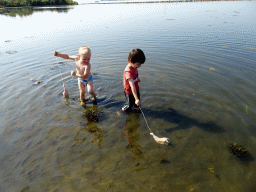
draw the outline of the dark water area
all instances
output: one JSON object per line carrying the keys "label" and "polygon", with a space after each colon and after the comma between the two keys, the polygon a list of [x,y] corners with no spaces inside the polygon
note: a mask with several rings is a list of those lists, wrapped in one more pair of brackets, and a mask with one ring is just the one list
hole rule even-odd
{"label": "dark water area", "polygon": [[[157,3],[131,4],[90,4],[55,8],[60,10],[33,8],[32,14],[8,16],[7,10],[1,10],[0,19],[2,26],[0,41],[0,168],[0,191],[165,191],[214,191],[250,192],[256,190],[256,126],[256,87],[255,83],[256,73],[256,22],[255,17],[256,1],[237,1],[232,2]],[[122,83],[122,77],[129,51],[139,46],[146,54],[146,62],[139,69],[142,109],[151,130],[159,137],[168,137],[171,142],[168,146],[157,144],[150,134],[142,114],[126,114],[120,111],[125,102]],[[86,107],[79,106],[79,92],[76,78],[70,76],[70,71],[75,70],[75,62],[54,57],[54,51],[77,56],[79,47],[84,45],[89,46],[92,51],[91,61],[94,87],[98,100],[95,106],[86,92],[87,103]],[[235,143],[244,147],[248,153],[246,157],[240,157],[232,153],[229,145]],[[70,94],[70,99],[63,98],[63,81]],[[37,80],[42,82],[36,85]]]}

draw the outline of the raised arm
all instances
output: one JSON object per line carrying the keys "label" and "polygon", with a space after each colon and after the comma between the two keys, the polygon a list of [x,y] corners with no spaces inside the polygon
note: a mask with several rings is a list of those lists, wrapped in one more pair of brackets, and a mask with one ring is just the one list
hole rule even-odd
{"label": "raised arm", "polygon": [[60,54],[59,52],[55,51],[54,54],[54,56],[60,57],[64,59],[76,60],[77,58],[77,56],[70,56],[66,54]]}

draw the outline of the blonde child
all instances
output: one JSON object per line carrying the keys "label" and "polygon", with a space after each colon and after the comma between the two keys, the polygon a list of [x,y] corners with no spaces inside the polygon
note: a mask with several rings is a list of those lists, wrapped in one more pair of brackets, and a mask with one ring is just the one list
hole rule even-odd
{"label": "blonde child", "polygon": [[133,107],[134,107],[134,112],[140,112],[139,105],[140,107],[140,99],[139,84],[140,80],[138,76],[138,70],[137,70],[146,60],[144,53],[141,49],[132,49],[129,54],[128,59],[128,63],[124,71],[123,80],[124,91],[127,102],[127,104],[122,107],[122,110],[126,112],[131,112]]}
{"label": "blonde child", "polygon": [[85,87],[87,87],[87,89],[88,93],[92,95],[94,102],[96,102],[96,95],[93,89],[93,78],[90,71],[91,69],[90,59],[91,57],[91,52],[90,48],[86,46],[82,46],[79,50],[78,56],[70,56],[66,54],[60,54],[60,53],[56,51],[54,52],[54,56],[60,57],[64,59],[66,59],[75,60],[76,64],[76,68],[77,72],[71,71],[71,75],[77,77],[78,77],[78,85],[80,93],[80,103],[81,105],[85,105]]}

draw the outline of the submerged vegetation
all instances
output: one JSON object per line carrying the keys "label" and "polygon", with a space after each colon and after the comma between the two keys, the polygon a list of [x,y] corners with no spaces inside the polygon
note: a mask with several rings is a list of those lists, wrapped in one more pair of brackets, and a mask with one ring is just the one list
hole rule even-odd
{"label": "submerged vegetation", "polygon": [[231,152],[236,156],[239,157],[244,157],[248,155],[248,151],[242,146],[235,143],[230,143],[227,147],[230,151]]}
{"label": "submerged vegetation", "polygon": [[0,8],[3,7],[12,7],[29,6],[37,6],[54,5],[77,5],[78,3],[72,0],[0,0]]}

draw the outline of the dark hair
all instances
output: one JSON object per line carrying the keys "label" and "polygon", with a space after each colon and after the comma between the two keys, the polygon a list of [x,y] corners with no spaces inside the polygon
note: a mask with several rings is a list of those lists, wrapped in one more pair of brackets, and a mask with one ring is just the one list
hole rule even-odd
{"label": "dark hair", "polygon": [[139,62],[139,63],[143,64],[146,60],[144,53],[142,50],[137,48],[138,49],[132,49],[129,54],[128,58],[128,62],[135,63]]}

